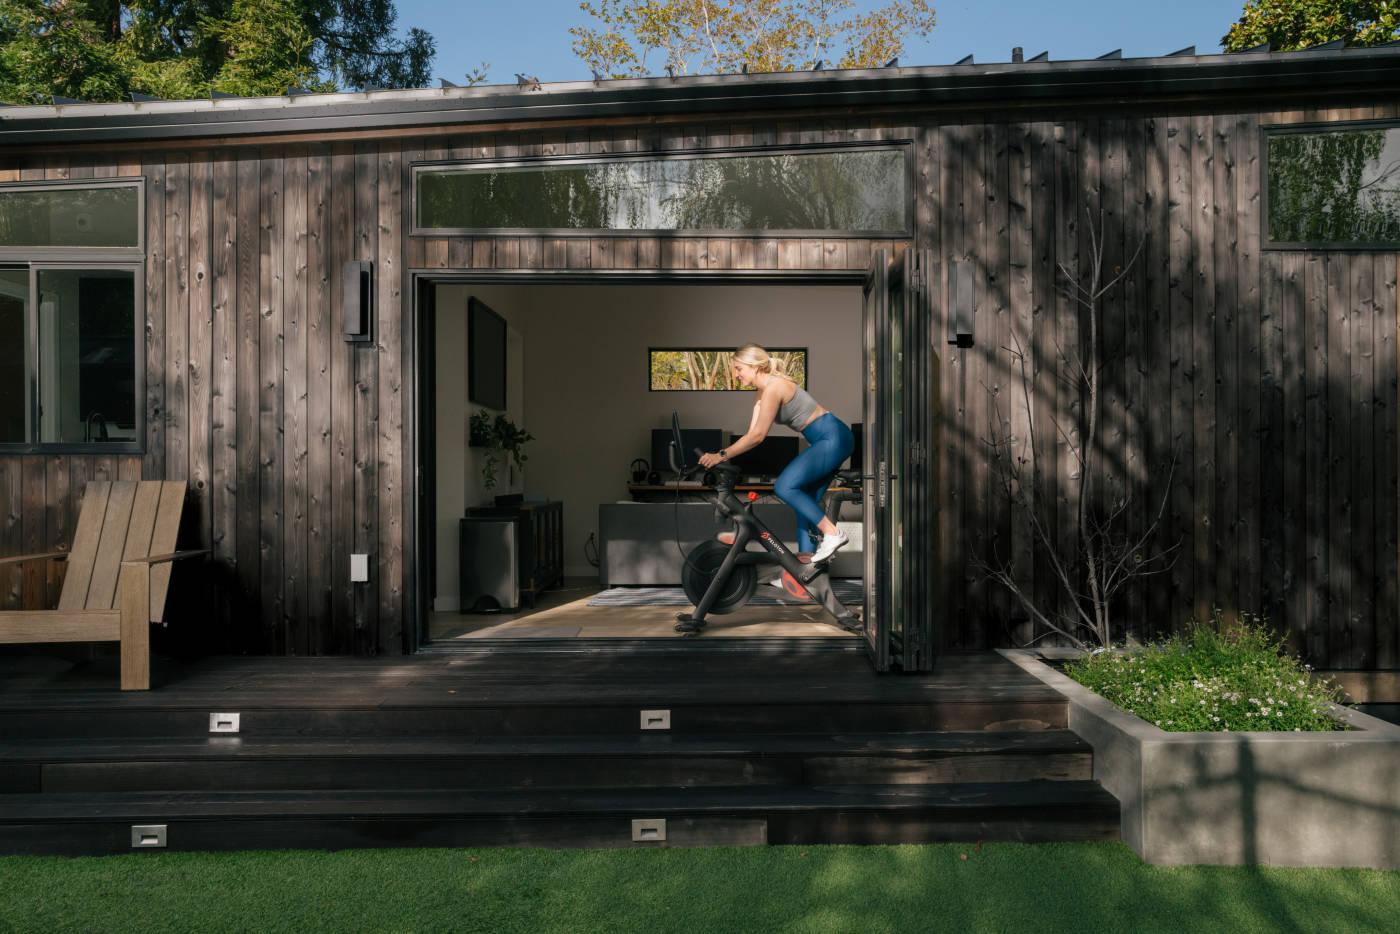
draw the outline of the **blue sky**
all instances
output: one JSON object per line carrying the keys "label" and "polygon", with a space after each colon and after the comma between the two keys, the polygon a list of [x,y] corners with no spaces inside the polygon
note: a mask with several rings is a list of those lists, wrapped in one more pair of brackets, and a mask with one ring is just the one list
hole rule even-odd
{"label": "blue sky", "polygon": [[[933,0],[939,23],[930,37],[908,47],[901,62],[918,65],[951,63],[970,53],[979,61],[1008,61],[1011,47],[1021,45],[1028,57],[1048,48],[1055,59],[1093,57],[1121,46],[1126,56],[1162,54],[1194,43],[1202,53],[1219,51],[1219,40],[1240,13],[1245,0],[1176,0],[1148,3],[1137,0],[1011,0],[1004,2],[965,0]],[[465,0],[398,0],[400,25],[427,28],[439,42],[434,74],[456,80],[484,60],[492,83],[509,82],[520,70],[548,81],[587,79],[589,70],[571,53],[568,28],[585,20],[576,0]]]}

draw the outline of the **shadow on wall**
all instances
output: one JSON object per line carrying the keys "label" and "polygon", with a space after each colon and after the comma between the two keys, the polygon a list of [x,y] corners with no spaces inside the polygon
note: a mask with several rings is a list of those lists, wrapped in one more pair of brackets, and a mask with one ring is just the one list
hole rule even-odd
{"label": "shadow on wall", "polygon": [[[1257,261],[1257,282],[1242,273],[1223,291],[1224,266],[1217,265],[1215,290],[1183,262],[1177,230],[1168,245],[1159,229],[1146,238],[1142,258],[1100,309],[1098,440],[1089,458],[1100,479],[1088,513],[1101,517],[1122,505],[1122,532],[1139,537],[1162,507],[1162,518],[1146,552],[1179,546],[1176,560],[1165,573],[1132,581],[1113,606],[1120,636],[1153,637],[1209,615],[1211,607],[1261,613],[1288,634],[1291,646],[1319,667],[1398,667],[1400,661],[1400,608],[1397,604],[1396,258],[1392,255],[1269,252]],[[1012,507],[997,457],[1022,466],[1036,513],[1060,555],[1073,556],[1082,466],[1075,452],[1089,413],[1069,363],[1088,338],[1089,317],[1053,289],[1064,278],[1045,267],[1006,270],[969,256],[979,266],[975,347],[940,347],[944,398],[942,527],[948,647],[1021,646],[1044,638],[1007,590],[976,571],[978,561],[1009,567],[1040,607],[1067,609],[1068,603],[1026,512]],[[1120,268],[1140,240],[1111,222],[1105,265]],[[1084,568],[1078,564],[1070,577],[1082,587]],[[1048,260],[1066,251],[1050,242]],[[1025,377],[1015,350],[1025,348]],[[1074,272],[1074,253],[1059,260]]]}

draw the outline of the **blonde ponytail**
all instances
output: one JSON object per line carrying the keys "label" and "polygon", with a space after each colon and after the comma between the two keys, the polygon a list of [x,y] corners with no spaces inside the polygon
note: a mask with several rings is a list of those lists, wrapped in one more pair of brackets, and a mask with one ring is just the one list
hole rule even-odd
{"label": "blonde ponytail", "polygon": [[738,348],[732,356],[735,361],[751,366],[761,372],[776,373],[783,376],[785,369],[784,361],[771,355],[761,346],[750,343]]}

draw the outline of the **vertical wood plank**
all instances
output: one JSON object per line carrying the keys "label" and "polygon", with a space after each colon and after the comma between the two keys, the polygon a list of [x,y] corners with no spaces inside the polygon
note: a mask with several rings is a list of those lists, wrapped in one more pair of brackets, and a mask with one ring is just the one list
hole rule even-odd
{"label": "vertical wood plank", "polygon": [[330,281],[334,273],[331,254],[331,232],[330,147],[314,144],[308,159],[308,250],[306,315],[308,348],[307,378],[308,440],[307,471],[307,626],[310,632],[309,654],[324,654],[330,639],[332,582],[331,564],[332,430],[331,417],[332,349],[336,333]]}
{"label": "vertical wood plank", "polygon": [[1216,283],[1213,244],[1215,212],[1213,118],[1207,114],[1193,117],[1193,204],[1192,251],[1195,270],[1195,285],[1193,297],[1194,389],[1194,446],[1195,483],[1194,518],[1195,572],[1194,618],[1207,620],[1216,604],[1215,577],[1215,531],[1213,527],[1216,497],[1217,364],[1216,345],[1217,324],[1215,298]]}
{"label": "vertical wood plank", "polygon": [[210,357],[210,477],[209,492],[211,560],[214,568],[214,597],[217,607],[212,617],[221,626],[217,638],[222,649],[226,650],[235,623],[232,604],[235,596],[228,588],[230,573],[237,569],[238,481],[238,441],[235,409],[238,389],[237,226],[237,163],[231,154],[223,153],[213,161],[211,183],[211,313],[212,323]]}
{"label": "vertical wood plank", "polygon": [[[356,651],[355,626],[355,586],[349,582],[349,556],[355,549],[355,412],[356,408],[355,345],[335,338],[331,345],[331,524],[331,547],[333,636],[325,650],[330,654],[352,654]],[[359,256],[354,228],[356,221],[356,157],[352,145],[337,143],[332,148],[331,185],[331,249],[332,263],[329,280],[332,310],[339,308],[343,299],[340,271],[344,263]]]}
{"label": "vertical wood plank", "polygon": [[1263,583],[1263,544],[1264,512],[1262,464],[1278,462],[1262,460],[1261,412],[1263,388],[1266,381],[1262,351],[1263,333],[1268,311],[1262,307],[1261,294],[1259,206],[1260,194],[1259,130],[1255,116],[1238,115],[1234,127],[1237,240],[1237,258],[1235,263],[1237,322],[1239,330],[1239,429],[1238,498],[1244,533],[1238,541],[1239,571],[1237,577],[1240,607],[1253,613],[1264,612]]}
{"label": "vertical wood plank", "polygon": [[172,154],[167,162],[165,204],[166,215],[165,298],[166,303],[164,368],[165,394],[164,407],[165,439],[164,478],[185,479],[188,474],[189,419],[188,404],[188,341],[190,307],[189,248],[190,160],[186,154]]}
{"label": "vertical wood plank", "polygon": [[1349,254],[1348,259],[1350,301],[1348,306],[1351,331],[1351,368],[1346,384],[1350,387],[1348,408],[1352,420],[1349,447],[1351,453],[1352,524],[1345,541],[1351,579],[1346,624],[1348,637],[1344,654],[1333,653],[1328,665],[1349,668],[1368,668],[1376,665],[1375,616],[1376,561],[1373,548],[1374,534],[1373,524],[1378,514],[1378,502],[1375,495],[1376,439],[1373,430],[1376,391],[1374,358],[1376,313],[1375,287],[1375,262],[1372,254]]}
{"label": "vertical wood plank", "polygon": [[[379,506],[377,480],[379,416],[378,403],[378,355],[374,346],[356,345],[354,349],[355,379],[353,427],[354,437],[353,483],[354,523],[354,552],[369,554],[372,571],[368,582],[355,585],[354,616],[355,654],[372,655],[378,650],[378,628],[376,622],[381,571],[376,566],[377,558]],[[374,143],[357,143],[355,147],[355,258],[374,261],[378,253],[378,155]],[[375,334],[380,333],[386,322],[381,307]]]}
{"label": "vertical wood plank", "polygon": [[378,343],[378,394],[379,436],[377,440],[378,525],[379,585],[377,653],[395,655],[405,652],[403,608],[404,604],[404,438],[403,367],[405,313],[400,273],[402,156],[397,142],[380,143],[378,174],[378,267],[383,271],[378,281],[381,328]]}
{"label": "vertical wood plank", "polygon": [[1215,605],[1223,609],[1228,618],[1236,618],[1241,608],[1236,577],[1239,554],[1246,534],[1240,526],[1239,497],[1239,440],[1238,411],[1240,390],[1239,355],[1239,309],[1236,302],[1237,253],[1235,117],[1227,115],[1214,116],[1211,134],[1214,232],[1211,241],[1215,285],[1214,296],[1215,327],[1213,345],[1217,370],[1214,382],[1216,387],[1214,445],[1216,465],[1214,510],[1211,517],[1212,549],[1211,563],[1215,569]]}
{"label": "vertical wood plank", "polygon": [[[195,152],[190,159],[189,265],[189,321],[187,359],[187,466],[188,488],[192,495],[191,513],[186,526],[195,533],[187,540],[201,548],[211,548],[212,507],[211,498],[212,454],[211,448],[213,308],[212,279],[212,164],[207,152]],[[190,588],[191,602],[188,608],[207,620],[216,618],[216,605],[208,586]],[[204,566],[190,566],[184,573],[201,574]]]}
{"label": "vertical wood plank", "polygon": [[235,296],[237,329],[235,431],[236,482],[234,504],[237,516],[234,541],[236,560],[236,618],[240,623],[239,640],[248,651],[264,652],[261,629],[255,622],[259,609],[262,578],[259,539],[261,501],[259,488],[260,312],[259,279],[260,257],[260,152],[253,150],[240,152],[236,164],[236,196],[237,210],[235,244],[236,270]]}
{"label": "vertical wood plank", "polygon": [[1310,252],[1306,257],[1304,320],[1307,341],[1303,388],[1304,418],[1302,436],[1305,446],[1305,529],[1306,555],[1304,628],[1307,656],[1316,664],[1328,657],[1329,635],[1328,628],[1329,614],[1327,605],[1329,564],[1328,545],[1329,480],[1328,421],[1329,407],[1328,362],[1329,316],[1326,255]]}
{"label": "vertical wood plank", "polygon": [[1195,613],[1196,537],[1194,490],[1196,485],[1193,407],[1196,376],[1193,311],[1194,295],[1199,289],[1196,276],[1197,254],[1193,247],[1194,194],[1193,179],[1194,132],[1191,117],[1170,117],[1167,123],[1169,185],[1168,232],[1169,244],[1170,415],[1169,438],[1176,466],[1173,475],[1168,527],[1180,538],[1171,571],[1170,629],[1177,630]]}
{"label": "vertical wood plank", "polygon": [[1378,505],[1375,526],[1377,587],[1376,602],[1376,665],[1389,670],[1400,666],[1400,576],[1391,573],[1390,560],[1400,561],[1400,447],[1400,383],[1396,380],[1400,372],[1400,342],[1397,338],[1400,317],[1397,313],[1397,275],[1400,271],[1400,255],[1377,255],[1375,293],[1378,304],[1375,367],[1376,501]]}
{"label": "vertical wood plank", "polygon": [[[1009,166],[1007,207],[1008,229],[1008,349],[998,353],[1006,389],[1002,404],[1008,415],[1007,436],[1011,443],[1004,455],[1010,459],[1017,497],[1023,497],[1032,509],[1039,508],[1036,463],[1032,441],[1032,412],[1029,406],[1035,405],[1036,373],[1035,333],[1033,231],[1037,219],[1032,208],[1036,192],[1032,179],[1033,139],[1034,126],[1025,122],[1010,126],[1007,148]],[[1008,505],[1007,526],[1009,533],[1007,549],[1015,577],[1027,594],[1037,593],[1034,564],[1035,546],[1032,526],[1024,509]],[[1011,633],[1017,644],[1028,644],[1035,634],[1031,621],[1016,606]],[[1031,390],[1028,394],[1023,382],[1030,382]]]}
{"label": "vertical wood plank", "polygon": [[146,207],[145,330],[145,392],[146,436],[144,469],[149,476],[163,476],[165,459],[164,363],[165,325],[165,165],[163,155],[157,153],[149,157],[142,170],[146,180]]}
{"label": "vertical wood plank", "polygon": [[312,639],[307,612],[308,516],[308,461],[310,448],[307,303],[309,254],[308,223],[308,159],[306,149],[299,147],[286,152],[285,163],[283,278],[284,352],[282,363],[283,401],[281,408],[283,448],[280,464],[283,501],[282,545],[282,609],[287,655],[310,655]]}
{"label": "vertical wood plank", "polygon": [[1326,304],[1327,350],[1324,374],[1328,385],[1326,426],[1328,487],[1328,519],[1325,533],[1328,543],[1328,565],[1324,624],[1328,631],[1327,659],[1350,657],[1352,632],[1351,608],[1358,582],[1354,579],[1349,538],[1355,515],[1352,478],[1355,453],[1352,449],[1353,391],[1348,384],[1351,376],[1353,316],[1350,271],[1354,256],[1330,251],[1326,256]]}
{"label": "vertical wood plank", "polygon": [[284,384],[284,252],[289,248],[284,215],[286,151],[280,148],[264,151],[260,165],[259,192],[260,243],[259,288],[258,477],[258,546],[262,584],[260,604],[264,643],[269,654],[285,654],[287,650],[285,623],[283,616],[283,566],[282,529],[285,518],[282,491]]}

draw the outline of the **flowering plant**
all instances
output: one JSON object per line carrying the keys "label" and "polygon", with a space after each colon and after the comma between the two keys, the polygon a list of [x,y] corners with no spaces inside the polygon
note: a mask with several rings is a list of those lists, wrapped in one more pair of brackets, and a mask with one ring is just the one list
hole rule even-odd
{"label": "flowering plant", "polygon": [[1217,609],[1209,623],[1193,622],[1185,633],[1131,652],[1100,652],[1069,663],[1065,671],[1070,677],[1128,711],[1168,731],[1328,731],[1346,728],[1330,716],[1327,705],[1343,697],[1338,686],[1311,674],[1311,667],[1288,655],[1261,618],[1242,613],[1240,623],[1226,624]]}

